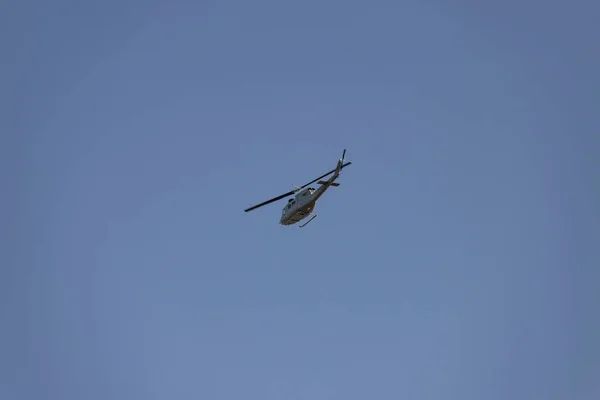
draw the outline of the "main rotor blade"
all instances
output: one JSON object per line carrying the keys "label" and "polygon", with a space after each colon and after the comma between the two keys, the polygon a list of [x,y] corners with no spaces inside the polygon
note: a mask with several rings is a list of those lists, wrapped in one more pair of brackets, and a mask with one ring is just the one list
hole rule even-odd
{"label": "main rotor blade", "polygon": [[[282,199],[295,193],[300,189],[302,189],[323,178],[335,172],[335,168],[327,173],[302,186],[299,188],[286,193],[266,201],[246,209],[243,211],[247,212],[271,203]],[[348,163],[343,164],[340,169],[351,164],[351,162],[346,162]]]}
{"label": "main rotor blade", "polygon": [[[335,168],[327,173],[302,186],[299,188],[303,188],[329,175],[335,172]],[[341,169],[351,164],[351,162],[348,162],[344,164],[339,168]]]}
{"label": "main rotor blade", "polygon": [[293,190],[289,192],[276,197],[259,204],[256,205],[244,210],[246,212],[250,211],[268,204],[279,200],[291,195],[295,193],[295,190]]}

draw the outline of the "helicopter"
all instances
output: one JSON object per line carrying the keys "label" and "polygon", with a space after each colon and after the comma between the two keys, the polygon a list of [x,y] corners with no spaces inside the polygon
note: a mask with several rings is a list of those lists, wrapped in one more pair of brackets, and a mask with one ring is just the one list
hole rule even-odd
{"label": "helicopter", "polygon": [[[338,187],[340,184],[334,181],[339,177],[341,170],[352,163],[348,162],[344,163],[346,149],[344,149],[342,156],[338,161],[336,168],[326,173],[310,182],[291,191],[246,209],[243,211],[247,212],[282,199],[289,196],[294,195],[294,197],[289,199],[287,203],[282,210],[282,215],[279,222],[280,225],[289,226],[297,223],[311,215],[315,207],[317,201],[325,192],[331,186]],[[314,213],[309,220],[299,226],[301,228],[305,226],[318,216]],[[317,189],[309,186],[316,182],[321,186]],[[330,174],[334,174],[327,181],[321,180]]]}

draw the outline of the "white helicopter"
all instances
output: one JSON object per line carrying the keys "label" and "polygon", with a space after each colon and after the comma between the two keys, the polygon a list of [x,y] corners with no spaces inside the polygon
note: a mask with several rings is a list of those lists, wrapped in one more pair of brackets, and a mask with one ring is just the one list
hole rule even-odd
{"label": "white helicopter", "polygon": [[[331,186],[339,187],[339,183],[335,182],[343,168],[351,164],[351,162],[344,163],[344,157],[347,149],[344,149],[342,157],[338,162],[336,168],[306,184],[291,191],[246,209],[243,211],[248,212],[260,207],[282,199],[288,196],[295,194],[294,198],[288,200],[288,203],[284,206],[279,224],[286,226],[292,225],[300,221],[309,216],[314,209],[316,202],[325,192]],[[310,187],[304,188],[318,181],[321,186],[317,189]],[[302,228],[312,221],[317,215],[315,214],[305,223],[299,226]],[[320,180],[333,173],[333,176],[326,181]]]}

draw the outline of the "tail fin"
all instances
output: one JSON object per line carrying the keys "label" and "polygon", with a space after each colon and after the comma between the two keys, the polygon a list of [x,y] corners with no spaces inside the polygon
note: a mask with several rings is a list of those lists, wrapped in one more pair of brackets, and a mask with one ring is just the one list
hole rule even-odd
{"label": "tail fin", "polygon": [[343,166],[344,162],[344,158],[346,151],[346,149],[344,149],[343,152],[341,159],[339,159],[339,160],[336,167],[335,174],[337,176],[341,170],[341,169]]}

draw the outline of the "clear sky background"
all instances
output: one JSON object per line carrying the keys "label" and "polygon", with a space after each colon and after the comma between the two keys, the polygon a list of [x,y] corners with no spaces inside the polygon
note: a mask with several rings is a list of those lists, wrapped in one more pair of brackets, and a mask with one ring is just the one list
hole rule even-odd
{"label": "clear sky background", "polygon": [[[502,400],[600,400],[600,117],[599,5],[593,1],[302,1],[88,1],[20,2],[8,0],[0,14],[0,177],[2,181],[0,240],[0,400],[210,399],[305,400],[419,399]],[[344,148],[353,164],[342,172],[339,188],[333,188],[316,204],[318,217],[304,229],[277,224],[284,201],[244,214],[243,209],[303,184],[334,168]]]}

